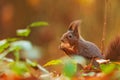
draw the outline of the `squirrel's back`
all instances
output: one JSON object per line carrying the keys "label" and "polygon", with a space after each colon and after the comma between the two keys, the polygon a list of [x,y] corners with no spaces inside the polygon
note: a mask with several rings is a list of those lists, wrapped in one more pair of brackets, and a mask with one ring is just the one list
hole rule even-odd
{"label": "squirrel's back", "polygon": [[106,59],[110,59],[112,61],[120,61],[120,36],[117,36],[114,40],[113,39],[107,48],[106,52],[104,53],[106,53],[105,56]]}
{"label": "squirrel's back", "polygon": [[103,59],[104,58],[101,53],[100,49],[93,43],[89,41],[87,41],[82,38],[81,40],[80,38],[79,46],[80,46],[84,47],[82,49],[81,47],[77,50],[80,50],[79,53],[82,53],[80,54],[86,57],[91,58],[95,57],[96,58]]}

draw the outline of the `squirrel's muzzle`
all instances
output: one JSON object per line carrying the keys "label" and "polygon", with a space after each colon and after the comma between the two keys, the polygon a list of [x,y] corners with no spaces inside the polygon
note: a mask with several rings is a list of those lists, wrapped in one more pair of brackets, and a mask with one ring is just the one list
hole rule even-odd
{"label": "squirrel's muzzle", "polygon": [[63,39],[59,40],[64,43],[64,40]]}

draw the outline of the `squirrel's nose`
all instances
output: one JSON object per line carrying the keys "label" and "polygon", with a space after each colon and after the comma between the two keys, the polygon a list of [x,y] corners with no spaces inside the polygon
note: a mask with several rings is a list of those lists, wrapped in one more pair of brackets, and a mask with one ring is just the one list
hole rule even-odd
{"label": "squirrel's nose", "polygon": [[63,42],[65,41],[61,38],[60,41]]}

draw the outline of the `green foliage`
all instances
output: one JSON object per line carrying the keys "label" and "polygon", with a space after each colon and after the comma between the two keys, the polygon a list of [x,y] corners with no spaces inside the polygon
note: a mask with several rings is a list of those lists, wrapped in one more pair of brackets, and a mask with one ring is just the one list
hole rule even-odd
{"label": "green foliage", "polygon": [[0,53],[6,50],[11,44],[13,42],[20,39],[16,38],[9,38],[7,39],[1,40],[0,43]]}
{"label": "green foliage", "polygon": [[7,41],[10,42],[14,42],[21,39],[17,38],[7,38]]}
{"label": "green foliage", "polygon": [[62,61],[58,59],[59,60],[52,60],[48,62],[44,65],[44,67],[53,65],[57,65],[62,63]]}
{"label": "green foliage", "polygon": [[[78,57],[76,60],[65,57],[61,58],[63,59],[52,60],[48,62],[44,65],[44,67],[48,66],[52,66],[61,64],[62,67],[63,65],[63,74],[70,79],[76,74],[77,70],[77,61],[75,61],[79,59],[78,58],[81,59],[81,56],[80,58]],[[74,58],[75,58],[75,57],[74,56]]]}
{"label": "green foliage", "polygon": [[20,58],[19,53],[20,48],[18,46],[14,52],[15,60],[15,61],[19,61],[19,56]]}
{"label": "green foliage", "polygon": [[48,23],[43,21],[39,21],[37,22],[33,22],[33,23],[28,26],[30,27],[37,27],[44,26],[48,26]]}
{"label": "green foliage", "polygon": [[29,71],[26,64],[23,62],[11,62],[13,63],[9,63],[11,64],[9,65],[12,70],[18,74],[23,75],[21,74],[25,74],[24,73]]}
{"label": "green foliage", "polygon": [[111,73],[116,67],[116,64],[110,63],[108,64],[101,64],[100,67],[102,71],[103,72],[107,74]]}
{"label": "green foliage", "polygon": [[39,22],[34,22],[29,25],[28,26],[26,29],[18,29],[16,32],[18,37],[19,36],[26,37],[30,35],[31,29],[29,28],[34,27],[47,26],[48,26],[48,23],[43,21],[37,21]]}
{"label": "green foliage", "polygon": [[119,80],[120,78],[120,73],[119,75],[120,71],[120,63],[118,62],[110,62],[112,63],[105,64],[101,64],[100,67],[103,73],[104,72],[106,74],[111,74],[112,72],[112,76],[110,76],[111,80]]}
{"label": "green foliage", "polygon": [[77,70],[77,65],[73,62],[70,61],[68,62],[65,64],[64,63],[63,73],[64,75],[70,78],[74,76]]}
{"label": "green foliage", "polygon": [[30,34],[31,30],[27,28],[28,29],[19,29],[17,30],[17,34],[18,36],[22,36],[26,37],[30,35],[28,34]]}
{"label": "green foliage", "polygon": [[72,58],[74,61],[75,62],[78,64],[79,64],[83,67],[85,67],[87,65],[87,61],[84,57],[80,56],[72,56]]}
{"label": "green foliage", "polygon": [[[0,42],[0,54],[1,52],[0,56],[0,60],[3,61],[4,61],[4,59],[10,60],[7,62],[9,63],[9,67],[12,71],[16,72],[16,73],[21,75],[24,74],[24,73],[29,71],[29,67],[31,66],[34,67],[38,67],[39,69],[45,71],[43,72],[47,72],[47,70],[46,70],[41,66],[36,63],[31,61],[27,59],[26,62],[21,62],[19,59],[20,55],[18,54],[20,54],[20,50],[24,50],[28,51],[33,49],[33,47],[31,43],[29,41],[21,40],[18,38],[10,38],[2,40]],[[46,26],[48,25],[48,23],[41,21],[43,22],[35,22],[31,24],[25,29],[18,29],[16,32],[18,37],[19,36],[26,37],[30,35],[31,29],[31,27]],[[6,58],[6,55],[10,53],[11,52],[14,54],[15,58],[15,60],[10,59]],[[10,61],[11,60],[13,61]]]}
{"label": "green foliage", "polygon": [[4,51],[5,49],[9,47],[9,45],[10,45],[6,39],[2,40],[0,42],[0,53]]}

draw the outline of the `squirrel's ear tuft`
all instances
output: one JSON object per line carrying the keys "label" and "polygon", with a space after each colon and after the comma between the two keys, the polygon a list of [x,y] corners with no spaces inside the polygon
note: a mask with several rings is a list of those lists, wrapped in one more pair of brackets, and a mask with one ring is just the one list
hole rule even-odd
{"label": "squirrel's ear tuft", "polygon": [[79,38],[79,34],[78,27],[80,26],[81,22],[81,20],[76,20],[72,22],[71,23],[69,26],[68,30],[73,31],[75,35],[75,36]]}
{"label": "squirrel's ear tuft", "polygon": [[73,31],[80,26],[81,20],[76,20],[72,22],[71,22],[69,26],[69,29],[67,29]]}

